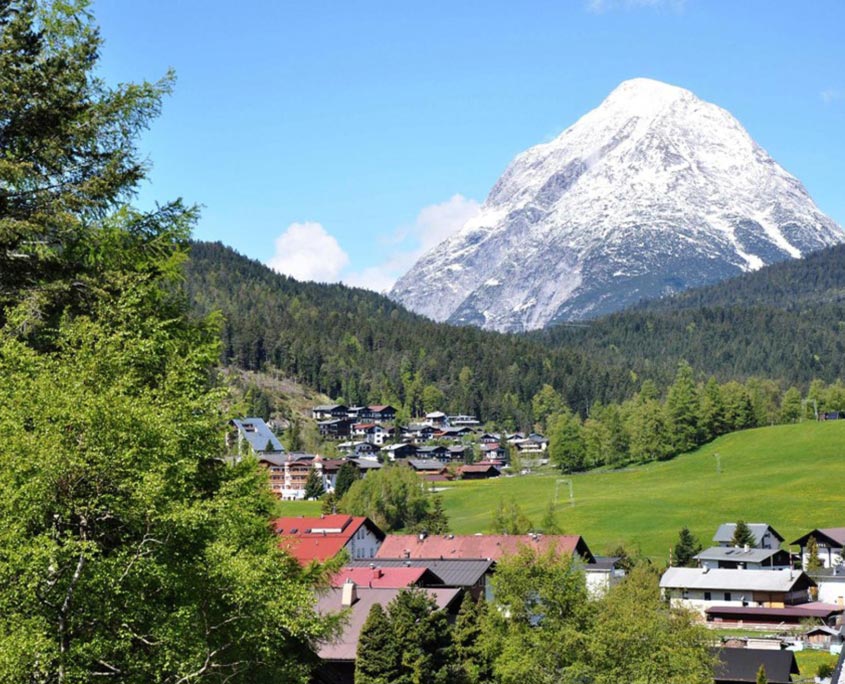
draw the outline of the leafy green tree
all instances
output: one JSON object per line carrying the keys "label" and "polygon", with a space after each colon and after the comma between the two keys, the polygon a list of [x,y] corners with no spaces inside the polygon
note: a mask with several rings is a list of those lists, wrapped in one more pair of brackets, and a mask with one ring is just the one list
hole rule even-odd
{"label": "leafy green tree", "polygon": [[735,526],[731,541],[732,546],[739,547],[743,547],[746,545],[753,548],[756,544],[756,539],[748,524],[742,520],[738,520]]}
{"label": "leafy green tree", "polygon": [[672,564],[676,567],[692,567],[695,565],[694,556],[701,552],[702,546],[699,540],[691,533],[687,527],[683,527],[679,532],[679,536],[672,553]]}
{"label": "leafy green tree", "polygon": [[525,546],[514,556],[502,558],[497,565],[497,570],[492,580],[498,610],[490,610],[485,625],[485,638],[493,664],[495,680],[504,684],[516,684],[522,682],[560,682],[579,681],[574,677],[583,670],[583,657],[589,641],[590,615],[584,573],[580,570],[579,561],[566,554],[556,554],[552,548],[548,553],[538,555],[532,548]]}
{"label": "leafy green tree", "polygon": [[322,479],[316,468],[312,467],[309,471],[306,481],[304,491],[305,500],[310,500],[319,499],[325,492]]}
{"label": "leafy green tree", "polygon": [[588,468],[597,467],[611,463],[612,449],[610,428],[604,421],[599,418],[588,417],[584,422],[581,432],[583,439],[585,451],[585,463]]}
{"label": "leafy green tree", "polygon": [[765,666],[761,664],[757,672],[756,677],[756,684],[768,684],[768,679],[766,673]]}
{"label": "leafy green tree", "polygon": [[71,683],[111,678],[123,682],[307,682],[318,640],[329,637],[336,622],[314,613],[314,578],[280,550],[267,522],[275,506],[265,475],[250,456],[237,464],[223,465],[220,406],[223,396],[212,371],[219,356],[217,320],[189,316],[177,282],[195,212],[173,202],[145,214],[124,206],[145,170],[135,146],[137,135],[157,112],[172,79],[110,89],[95,75],[100,39],[85,2],[0,1],[0,290],[0,535],[0,681]]}
{"label": "leafy green tree", "polygon": [[338,498],[342,498],[353,484],[359,479],[359,470],[352,463],[346,462],[339,468],[335,483],[334,493]]}
{"label": "leafy green tree", "polygon": [[668,390],[665,407],[670,432],[673,436],[673,445],[675,453],[682,453],[695,447],[700,443],[699,424],[699,399],[692,368],[687,362],[681,361],[678,365],[677,372],[673,383]]}
{"label": "leafy green tree", "polygon": [[432,412],[437,410],[441,410],[444,406],[446,399],[445,395],[442,390],[435,385],[429,384],[423,388],[422,395],[422,402],[425,412]]}
{"label": "leafy green tree", "polygon": [[360,633],[356,655],[354,680],[356,684],[391,684],[399,679],[401,656],[393,628],[389,619],[381,604],[374,602]]}
{"label": "leafy green tree", "polygon": [[709,649],[709,636],[707,630],[698,624],[690,612],[672,608],[661,600],[657,573],[649,567],[639,566],[632,570],[622,582],[612,587],[599,604],[593,628],[587,643],[594,678],[587,680],[600,684],[616,684],[620,682],[635,684],[707,684],[713,681],[713,661]]}
{"label": "leafy green tree", "polygon": [[810,536],[808,539],[805,551],[807,559],[805,565],[805,569],[809,572],[817,571],[823,567],[823,564],[819,556],[819,549],[818,544],[814,536]]}
{"label": "leafy green tree", "polygon": [[580,419],[566,408],[561,413],[549,418],[549,453],[550,461],[565,472],[573,472],[583,469],[585,465],[585,450]]}
{"label": "leafy green tree", "polygon": [[801,419],[802,409],[802,402],[801,395],[798,389],[793,386],[787,389],[781,398],[780,411],[780,422],[785,423],[796,423]]}
{"label": "leafy green tree", "polygon": [[525,534],[531,530],[534,524],[531,521],[525,514],[520,506],[512,499],[500,499],[499,503],[495,511],[491,522],[492,532],[496,534],[510,534],[514,535]]}
{"label": "leafy green tree", "polygon": [[561,413],[564,409],[565,405],[561,396],[550,384],[544,384],[536,394],[532,397],[532,407],[534,420],[540,424],[544,430],[547,429],[547,419],[551,416]]}
{"label": "leafy green tree", "polygon": [[339,510],[349,514],[367,516],[386,532],[415,528],[426,520],[430,510],[430,504],[419,477],[411,468],[401,465],[388,465],[381,469],[370,473],[366,477],[355,482],[340,501]]}
{"label": "leafy green tree", "polygon": [[630,443],[629,448],[631,457],[634,461],[642,463],[657,460],[662,460],[673,454],[671,442],[671,436],[668,429],[665,413],[661,405],[655,399],[644,399],[632,405],[628,417],[628,431],[630,435]]}

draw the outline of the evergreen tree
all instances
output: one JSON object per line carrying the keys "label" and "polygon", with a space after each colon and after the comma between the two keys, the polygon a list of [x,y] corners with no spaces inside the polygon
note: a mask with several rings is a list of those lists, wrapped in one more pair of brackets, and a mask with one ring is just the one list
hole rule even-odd
{"label": "evergreen tree", "polygon": [[346,462],[340,468],[336,477],[334,492],[338,498],[342,498],[353,484],[359,479],[359,471],[352,463]]}
{"label": "evergreen tree", "polygon": [[668,429],[665,414],[661,405],[655,399],[646,399],[632,405],[628,418],[628,429],[630,436],[630,454],[633,460],[640,463],[657,460],[662,460],[673,454],[670,435]]}
{"label": "evergreen tree", "polygon": [[746,388],[741,384],[735,381],[731,381],[722,386],[722,393],[724,405],[724,413],[726,429],[731,431],[744,429],[754,426],[754,417],[751,399]]}
{"label": "evergreen tree", "polygon": [[756,684],[768,684],[768,679],[766,673],[765,666],[761,664],[757,672],[756,679]]}
{"label": "evergreen tree", "polygon": [[818,544],[814,536],[810,536],[807,541],[806,550],[805,548],[806,557],[805,570],[808,572],[813,572],[822,568],[823,564],[819,556],[819,549]]}
{"label": "evergreen tree", "polygon": [[703,440],[708,441],[726,432],[724,404],[720,386],[712,375],[705,385],[701,399],[701,428]]}
{"label": "evergreen tree", "polygon": [[483,599],[475,600],[470,593],[465,591],[453,630],[454,655],[457,667],[452,680],[466,684],[483,684],[492,680],[491,664],[482,640],[484,619],[487,609],[487,605]]}
{"label": "evergreen tree", "polygon": [[393,627],[381,604],[374,602],[360,633],[356,655],[354,680],[356,684],[391,684],[399,679],[401,656]]}
{"label": "evergreen tree", "polygon": [[731,542],[732,546],[737,547],[743,547],[747,545],[752,548],[756,546],[756,539],[753,533],[745,521],[740,520],[736,523]]}
{"label": "evergreen tree", "polygon": [[673,550],[672,559],[672,565],[676,567],[694,567],[695,563],[694,558],[702,550],[702,546],[698,539],[691,533],[687,527],[683,527],[680,531],[678,540]]}
{"label": "evergreen tree", "polygon": [[673,437],[673,446],[676,453],[682,453],[690,450],[700,443],[699,424],[699,399],[692,368],[687,362],[683,361],[679,363],[674,382],[670,387],[667,396],[665,407],[670,433]]}
{"label": "evergreen tree", "polygon": [[338,498],[334,492],[328,492],[321,497],[321,514],[326,515],[334,514],[337,512]]}
{"label": "evergreen tree", "polygon": [[412,588],[400,592],[388,607],[390,625],[400,656],[400,665],[398,675],[391,680],[391,684],[421,684],[426,681],[435,684],[449,684],[452,662],[452,633],[446,614],[438,609],[433,599],[420,589]]}
{"label": "evergreen tree", "polygon": [[545,534],[562,534],[562,530],[557,520],[556,511],[556,506],[554,501],[550,499],[540,524],[540,530]]}
{"label": "evergreen tree", "polygon": [[304,491],[305,500],[319,499],[325,492],[322,479],[316,468],[312,467],[309,471],[306,481]]}
{"label": "evergreen tree", "polygon": [[424,522],[424,527],[429,534],[438,535],[447,533],[449,530],[449,522],[443,506],[442,496],[438,495],[434,495],[432,501],[431,510],[427,515]]}
{"label": "evergreen tree", "polygon": [[501,498],[495,511],[491,522],[492,532],[495,534],[507,534],[516,535],[525,534],[531,530],[534,524],[531,521],[525,514],[520,506],[512,499],[506,500]]}

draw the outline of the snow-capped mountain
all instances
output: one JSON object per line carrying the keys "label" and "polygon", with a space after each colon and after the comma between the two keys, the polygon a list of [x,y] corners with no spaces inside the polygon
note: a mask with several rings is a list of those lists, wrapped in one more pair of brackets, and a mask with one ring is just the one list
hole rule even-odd
{"label": "snow-capped mountain", "polygon": [[559,321],[587,318],[617,310],[635,302],[711,282],[844,241],[844,231],[818,209],[802,184],[774,161],[749,135],[731,114],[684,89],[641,77],[621,83],[602,103],[549,143],[533,147],[516,157],[492,189],[478,216],[466,223],[461,230],[426,254],[398,281],[389,296],[432,319],[504,331],[532,330]]}

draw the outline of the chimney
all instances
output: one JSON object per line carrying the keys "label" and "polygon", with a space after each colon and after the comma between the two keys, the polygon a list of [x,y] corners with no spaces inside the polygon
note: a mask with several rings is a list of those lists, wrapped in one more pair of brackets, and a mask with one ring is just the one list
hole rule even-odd
{"label": "chimney", "polygon": [[343,607],[351,607],[357,600],[357,586],[351,579],[347,579],[345,583],[342,586],[342,600],[341,602]]}

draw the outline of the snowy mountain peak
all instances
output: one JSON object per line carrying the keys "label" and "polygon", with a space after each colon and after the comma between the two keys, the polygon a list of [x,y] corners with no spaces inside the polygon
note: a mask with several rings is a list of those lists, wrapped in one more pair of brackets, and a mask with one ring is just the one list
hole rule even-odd
{"label": "snowy mountain peak", "polygon": [[554,322],[602,315],[643,299],[707,283],[843,241],[843,231],[819,211],[800,182],[779,166],[727,111],[697,98],[688,90],[649,79],[637,78],[623,82],[598,106],[549,143],[537,145],[517,156],[494,185],[479,215],[423,257],[396,285],[390,295],[410,308],[435,319],[501,330],[527,330]]}

